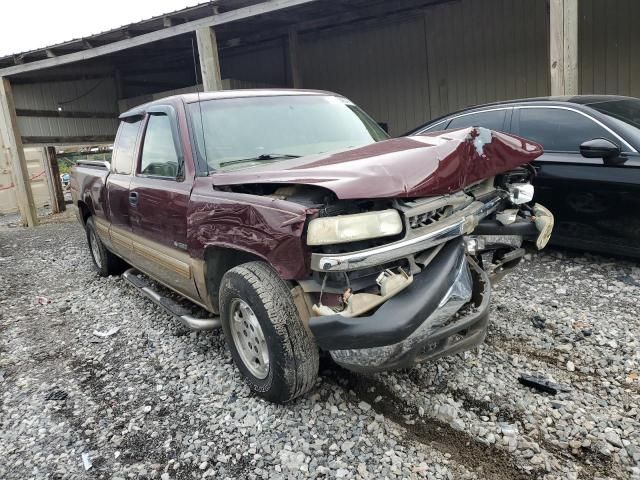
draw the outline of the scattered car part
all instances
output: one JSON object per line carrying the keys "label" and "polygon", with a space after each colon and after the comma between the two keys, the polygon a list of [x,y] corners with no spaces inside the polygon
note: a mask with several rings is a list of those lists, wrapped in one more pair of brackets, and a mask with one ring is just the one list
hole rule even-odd
{"label": "scattered car part", "polygon": [[543,330],[546,328],[546,320],[542,317],[538,315],[534,315],[531,319],[531,322],[534,327]]}
{"label": "scattered car part", "polygon": [[85,452],[81,456],[83,465],[85,470],[88,470],[92,468],[92,463],[89,454]]}
{"label": "scattered car part", "polygon": [[533,388],[539,391],[555,395],[560,392],[571,392],[571,387],[553,382],[540,376],[535,376],[523,373],[519,376],[518,380],[522,385]]}
{"label": "scattered car part", "polygon": [[93,335],[98,336],[96,337],[104,338],[109,337],[115,334],[120,330],[120,326],[116,326],[104,332],[96,330],[93,331]]}
{"label": "scattered car part", "polygon": [[45,305],[51,303],[51,299],[48,298],[43,296],[36,296],[35,299],[35,303],[41,305]]}
{"label": "scattered car part", "polygon": [[64,400],[68,397],[68,393],[63,390],[55,388],[54,388],[46,395],[45,400],[49,401],[53,400],[57,401],[60,400]]}

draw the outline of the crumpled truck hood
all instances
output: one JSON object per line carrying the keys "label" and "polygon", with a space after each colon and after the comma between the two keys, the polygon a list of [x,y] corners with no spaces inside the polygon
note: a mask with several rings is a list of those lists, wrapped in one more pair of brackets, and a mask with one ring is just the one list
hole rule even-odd
{"label": "crumpled truck hood", "polygon": [[514,136],[481,128],[467,128],[387,140],[362,147],[334,153],[315,155],[269,163],[235,171],[217,173],[210,176],[215,186],[274,183],[315,185],[329,189],[340,199],[412,197],[422,197],[447,194],[458,191],[474,183],[531,162],[544,152],[539,144]]}

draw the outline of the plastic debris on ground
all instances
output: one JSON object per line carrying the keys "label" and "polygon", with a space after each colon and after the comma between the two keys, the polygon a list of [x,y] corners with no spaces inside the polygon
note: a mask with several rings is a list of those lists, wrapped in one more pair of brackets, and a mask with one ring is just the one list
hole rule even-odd
{"label": "plastic debris on ground", "polygon": [[89,470],[92,466],[91,460],[88,453],[82,453],[82,460],[85,470]]}
{"label": "plastic debris on ground", "polygon": [[525,374],[521,374],[517,381],[523,385],[533,388],[542,392],[548,393],[555,395],[560,392],[567,392],[571,391],[570,387],[553,382],[543,377]]}
{"label": "plastic debris on ground", "polygon": [[97,336],[101,338],[106,338],[111,336],[115,334],[120,330],[119,326],[112,328],[105,332],[100,331],[96,330],[93,331],[93,335]]}
{"label": "plastic debris on ground", "polygon": [[534,327],[539,329],[544,330],[546,325],[546,320],[542,317],[535,315],[535,316],[531,318],[531,322]]}
{"label": "plastic debris on ground", "polygon": [[54,389],[49,392],[45,398],[45,400],[49,401],[52,400],[64,400],[66,399],[68,395],[65,391],[58,389]]}

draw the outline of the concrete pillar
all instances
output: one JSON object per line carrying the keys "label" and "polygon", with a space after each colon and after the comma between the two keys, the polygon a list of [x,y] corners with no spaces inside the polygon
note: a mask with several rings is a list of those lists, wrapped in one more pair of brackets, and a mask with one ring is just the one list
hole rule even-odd
{"label": "concrete pillar", "polygon": [[199,58],[204,91],[213,91],[222,90],[222,83],[216,36],[212,27],[203,27],[196,30],[196,34]]}
{"label": "concrete pillar", "polygon": [[3,155],[8,155],[16,190],[16,197],[24,226],[32,227],[37,225],[37,215],[24,153],[20,132],[18,127],[14,101],[10,82],[8,78],[0,77],[0,147]]}
{"label": "concrete pillar", "polygon": [[288,37],[288,55],[291,80],[293,88],[302,88],[302,78],[299,63],[299,56],[298,58],[299,47],[298,32],[295,30],[290,30]]}
{"label": "concrete pillar", "polygon": [[550,65],[551,95],[575,95],[579,94],[578,47],[578,0],[550,0]]}

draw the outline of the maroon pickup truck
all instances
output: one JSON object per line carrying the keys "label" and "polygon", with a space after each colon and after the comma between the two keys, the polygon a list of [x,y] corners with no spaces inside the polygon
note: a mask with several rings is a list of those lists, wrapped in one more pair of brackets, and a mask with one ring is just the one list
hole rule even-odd
{"label": "maroon pickup truck", "polygon": [[[369,117],[345,97],[326,92],[295,90],[248,90],[174,96],[143,105],[122,114],[111,163],[80,163],[72,173],[71,190],[94,262],[101,275],[120,274],[150,298],[193,329],[222,328],[235,363],[254,391],[272,401],[285,402],[310,390],[317,378],[319,351],[327,351],[338,364],[355,371],[377,371],[400,368],[469,349],[483,341],[487,327],[491,283],[513,268],[523,256],[522,240],[532,240],[542,249],[550,235],[554,218],[544,207],[532,203],[531,162],[543,152],[539,144],[478,127],[392,139]],[[207,318],[198,317],[181,302],[160,293],[149,277],[211,313]]]}

